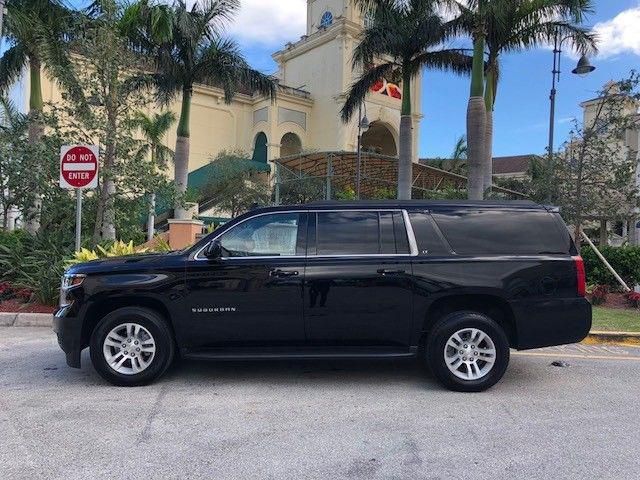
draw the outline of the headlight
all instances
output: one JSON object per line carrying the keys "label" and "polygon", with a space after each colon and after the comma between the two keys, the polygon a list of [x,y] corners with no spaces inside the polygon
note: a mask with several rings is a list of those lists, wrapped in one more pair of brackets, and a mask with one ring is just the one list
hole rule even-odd
{"label": "headlight", "polygon": [[70,290],[81,285],[86,277],[86,275],[80,274],[65,274],[62,279],[61,287],[60,292],[60,300],[59,305],[61,308],[69,305],[73,303],[73,299],[68,296]]}

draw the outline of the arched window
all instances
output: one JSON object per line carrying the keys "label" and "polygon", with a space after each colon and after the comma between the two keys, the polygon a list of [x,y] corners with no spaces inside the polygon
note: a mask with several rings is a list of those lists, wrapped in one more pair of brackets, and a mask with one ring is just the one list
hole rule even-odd
{"label": "arched window", "polygon": [[263,131],[257,134],[254,145],[253,160],[258,161],[263,163],[267,163],[267,136]]}
{"label": "arched window", "polygon": [[281,157],[285,157],[298,154],[302,152],[302,144],[300,138],[294,133],[289,132],[284,135],[281,140],[281,146],[280,153]]}
{"label": "arched window", "polygon": [[328,28],[333,22],[333,16],[331,12],[329,11],[325,11],[322,16],[321,18],[320,25],[321,28]]}

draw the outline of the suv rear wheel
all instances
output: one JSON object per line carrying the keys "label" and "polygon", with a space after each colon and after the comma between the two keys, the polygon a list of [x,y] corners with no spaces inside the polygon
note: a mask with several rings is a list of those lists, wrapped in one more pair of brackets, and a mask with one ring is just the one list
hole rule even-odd
{"label": "suv rear wheel", "polygon": [[504,374],[508,365],[510,356],[508,340],[502,328],[494,321],[485,315],[474,312],[456,312],[445,317],[438,321],[430,333],[427,342],[426,354],[428,366],[434,375],[443,385],[452,390],[466,392],[476,392],[488,389],[500,380]]}
{"label": "suv rear wheel", "polygon": [[174,356],[174,341],[170,330],[163,318],[152,310],[136,307],[124,307],[110,313],[102,319],[92,333],[90,344],[90,355],[94,367],[102,377],[114,385],[123,386],[138,386],[148,384],[162,375],[171,364]]}

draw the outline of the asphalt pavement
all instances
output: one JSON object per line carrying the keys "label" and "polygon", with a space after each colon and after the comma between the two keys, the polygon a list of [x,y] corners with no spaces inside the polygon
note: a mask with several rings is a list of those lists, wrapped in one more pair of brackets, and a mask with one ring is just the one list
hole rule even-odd
{"label": "asphalt pavement", "polygon": [[153,386],[127,389],[108,386],[94,371],[85,350],[82,370],[68,368],[49,328],[0,328],[0,479],[156,479],[191,478],[224,479],[413,479],[534,478],[539,479],[638,478],[640,469],[640,348],[579,345],[514,354],[504,380],[488,392],[476,394],[452,393],[441,388],[417,361],[299,361],[215,363],[183,361]]}

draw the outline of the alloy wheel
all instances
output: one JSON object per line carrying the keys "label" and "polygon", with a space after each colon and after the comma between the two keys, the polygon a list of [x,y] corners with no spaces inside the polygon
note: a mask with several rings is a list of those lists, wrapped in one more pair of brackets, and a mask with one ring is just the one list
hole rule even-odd
{"label": "alloy wheel", "polygon": [[444,350],[444,360],[449,370],[457,377],[464,380],[478,380],[486,376],[492,369],[496,360],[496,348],[494,343],[490,336],[480,329],[474,328],[464,328],[451,335],[446,344]]}
{"label": "alloy wheel", "polygon": [[156,351],[156,343],[150,332],[144,327],[136,323],[125,323],[117,326],[110,331],[105,338],[103,345],[103,353],[106,363],[115,371],[124,375],[133,375],[138,374],[145,370],[152,364]]}

